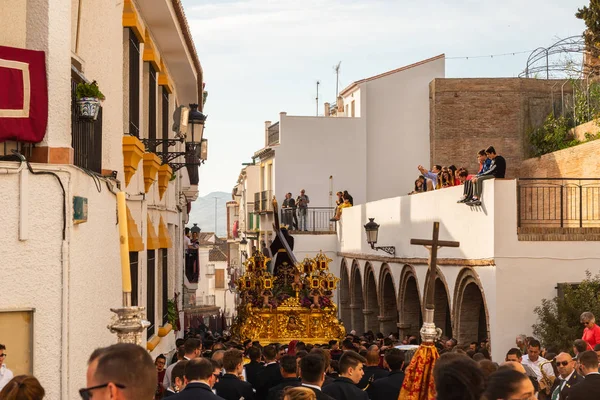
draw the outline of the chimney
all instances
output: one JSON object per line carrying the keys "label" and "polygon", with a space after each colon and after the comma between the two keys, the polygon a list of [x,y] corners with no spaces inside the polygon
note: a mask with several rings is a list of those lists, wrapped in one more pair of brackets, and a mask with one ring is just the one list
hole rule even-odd
{"label": "chimney", "polygon": [[342,96],[338,96],[337,101],[337,111],[338,115],[343,114],[344,112],[344,107],[343,100]]}
{"label": "chimney", "polygon": [[269,146],[268,145],[268,129],[271,125],[271,121],[265,121],[265,147]]}
{"label": "chimney", "polygon": [[330,103],[326,102],[324,104],[324,113],[325,117],[329,117],[330,115]]}

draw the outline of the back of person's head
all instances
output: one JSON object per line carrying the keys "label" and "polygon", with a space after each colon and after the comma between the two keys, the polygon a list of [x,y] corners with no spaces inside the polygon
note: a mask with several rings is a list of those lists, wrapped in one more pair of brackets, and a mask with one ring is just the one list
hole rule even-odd
{"label": "back of person's head", "polygon": [[157,383],[157,377],[156,368],[152,359],[148,352],[140,346],[128,343],[119,343],[94,351],[90,358],[89,363],[97,362],[93,376],[97,382],[111,382],[115,384],[120,384],[124,386],[123,392],[127,400],[150,399],[154,396]]}
{"label": "back of person's head", "polygon": [[193,338],[188,338],[185,342],[184,344],[185,354],[188,355],[192,354],[197,350],[201,349],[202,343],[199,339]]}
{"label": "back of person's head", "polygon": [[300,361],[300,374],[303,382],[310,383],[315,383],[320,382],[323,377],[325,370],[325,361],[321,355],[315,353],[311,353],[303,357]]}
{"label": "back of person's head", "polygon": [[485,156],[486,154],[486,153],[485,149],[481,149],[483,150],[478,151],[478,155],[481,156]]}
{"label": "back of person's head", "polygon": [[578,339],[574,341],[573,347],[576,349],[578,353],[582,353],[586,351],[588,346],[587,342],[581,339]]}
{"label": "back of person's head", "polygon": [[185,355],[185,348],[183,344],[182,346],[178,347],[177,352],[177,359],[179,360],[183,360]]}
{"label": "back of person's head", "polygon": [[318,354],[322,356],[325,362],[325,369],[327,370],[329,367],[331,360],[331,356],[329,351],[321,348],[317,348],[315,347],[308,353],[311,354]]}
{"label": "back of person's head", "polygon": [[211,359],[222,362],[224,355],[226,351],[224,350],[217,350],[211,355]]}
{"label": "back of person's head", "polygon": [[498,365],[490,360],[484,359],[479,361],[478,362],[479,367],[482,371],[485,379],[488,379],[490,375],[498,370]]}
{"label": "back of person's head", "polygon": [[600,351],[600,343],[599,343],[594,346],[594,351]]}
{"label": "back of person's head", "polygon": [[184,345],[185,343],[185,339],[181,338],[177,339],[176,340],[176,346],[177,348]]}
{"label": "back of person's head", "polygon": [[316,400],[316,394],[311,388],[303,387],[289,387],[284,390],[282,397],[283,400]]}
{"label": "back of person's head", "polygon": [[479,400],[482,393],[485,387],[485,378],[477,363],[470,358],[456,353],[445,353],[438,359],[434,368],[433,373],[437,395],[437,400]]}
{"label": "back of person's head", "polygon": [[359,354],[353,351],[347,351],[342,354],[339,361],[339,370],[341,375],[347,373],[350,368],[356,368],[360,363],[365,364],[367,360]]}
{"label": "back of person's head", "polygon": [[212,363],[209,359],[203,358],[196,358],[188,362],[185,368],[185,376],[188,382],[202,380],[208,380],[212,376],[214,368]]}
{"label": "back of person's head", "polygon": [[300,359],[306,356],[309,353],[305,350],[301,350],[296,352],[296,357]]}
{"label": "back of person's head", "polygon": [[530,379],[524,374],[512,369],[503,369],[491,374],[488,380],[487,387],[482,397],[485,400],[510,399],[518,389],[522,382]]}
{"label": "back of person's head", "polygon": [[239,364],[242,363],[243,355],[241,351],[236,349],[231,349],[224,352],[223,361],[223,368],[229,373],[235,373],[236,370]]}
{"label": "back of person's head", "polygon": [[404,363],[405,355],[403,351],[399,349],[393,348],[388,350],[387,350],[385,354],[384,359],[391,371],[397,371],[401,369]]}
{"label": "back of person's head", "polygon": [[472,358],[473,358],[474,361],[478,362],[486,359],[486,357],[480,352],[476,353],[474,353]]}
{"label": "back of person's head", "polygon": [[276,346],[271,344],[263,348],[263,355],[266,361],[272,361],[276,359],[278,351],[277,350]]}
{"label": "back of person's head", "polygon": [[306,348],[306,344],[304,342],[300,341],[299,340],[296,344],[296,351],[307,350]]}
{"label": "back of person's head", "polygon": [[598,370],[598,365],[599,361],[597,353],[593,351],[585,351],[579,354],[577,359],[579,363],[587,369],[590,370]]}
{"label": "back of person's head", "polygon": [[289,355],[285,355],[280,358],[279,362],[280,366],[284,373],[291,374],[297,374],[297,361],[295,356]]}
{"label": "back of person's head", "polygon": [[366,355],[366,357],[367,365],[371,366],[378,365],[380,360],[380,354],[378,350],[369,350]]}
{"label": "back of person's head", "polygon": [[352,350],[354,349],[354,345],[352,340],[350,339],[344,339],[344,340],[342,343],[342,348],[346,350]]}
{"label": "back of person's head", "polygon": [[38,380],[38,379],[33,376],[27,375],[19,375],[11,379],[0,392],[0,399],[5,400],[42,400],[45,395],[45,391]]}
{"label": "back of person's head", "polygon": [[[188,360],[182,360],[176,363],[171,371],[171,383],[174,387],[176,384],[176,378],[179,378],[181,382],[184,382],[185,371],[186,367],[189,362]],[[178,389],[180,390],[183,388],[179,387]]]}
{"label": "back of person's head", "polygon": [[252,361],[259,361],[261,356],[261,351],[259,348],[252,346],[254,347],[250,347],[247,352],[248,358]]}

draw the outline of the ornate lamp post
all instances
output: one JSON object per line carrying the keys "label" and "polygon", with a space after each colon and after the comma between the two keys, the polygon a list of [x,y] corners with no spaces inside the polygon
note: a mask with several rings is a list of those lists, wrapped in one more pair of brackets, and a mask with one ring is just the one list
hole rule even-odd
{"label": "ornate lamp post", "polygon": [[378,251],[381,250],[395,257],[395,246],[375,246],[378,240],[378,233],[380,225],[374,222],[374,218],[369,218],[369,222],[366,224],[364,226],[367,238],[367,242],[370,244],[371,248]]}

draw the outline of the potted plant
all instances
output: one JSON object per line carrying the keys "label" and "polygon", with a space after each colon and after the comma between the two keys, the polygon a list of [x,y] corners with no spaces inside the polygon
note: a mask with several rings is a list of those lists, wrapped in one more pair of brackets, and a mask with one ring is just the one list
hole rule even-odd
{"label": "potted plant", "polygon": [[78,83],[76,90],[76,94],[79,116],[82,119],[91,119],[96,120],[100,109],[100,101],[104,101],[105,97],[99,89],[97,82],[93,81],[92,83]]}

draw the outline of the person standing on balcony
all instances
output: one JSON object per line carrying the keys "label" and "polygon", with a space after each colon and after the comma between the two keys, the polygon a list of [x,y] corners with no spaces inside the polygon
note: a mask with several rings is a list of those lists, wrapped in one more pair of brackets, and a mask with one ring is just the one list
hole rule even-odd
{"label": "person standing on balcony", "polygon": [[283,224],[288,226],[290,230],[298,230],[298,222],[296,212],[296,205],[295,201],[292,197],[292,193],[286,193],[285,198],[282,204],[282,218]]}
{"label": "person standing on balcony", "polygon": [[595,316],[590,312],[585,312],[581,314],[580,319],[581,323],[585,326],[583,333],[582,339],[586,342],[589,350],[594,350],[594,347],[598,344],[600,344],[600,326],[596,325]]}
{"label": "person standing on balcony", "polygon": [[303,188],[296,200],[296,205],[299,211],[299,230],[307,231],[307,213],[308,205],[310,202],[309,197],[305,194],[305,190]]}

